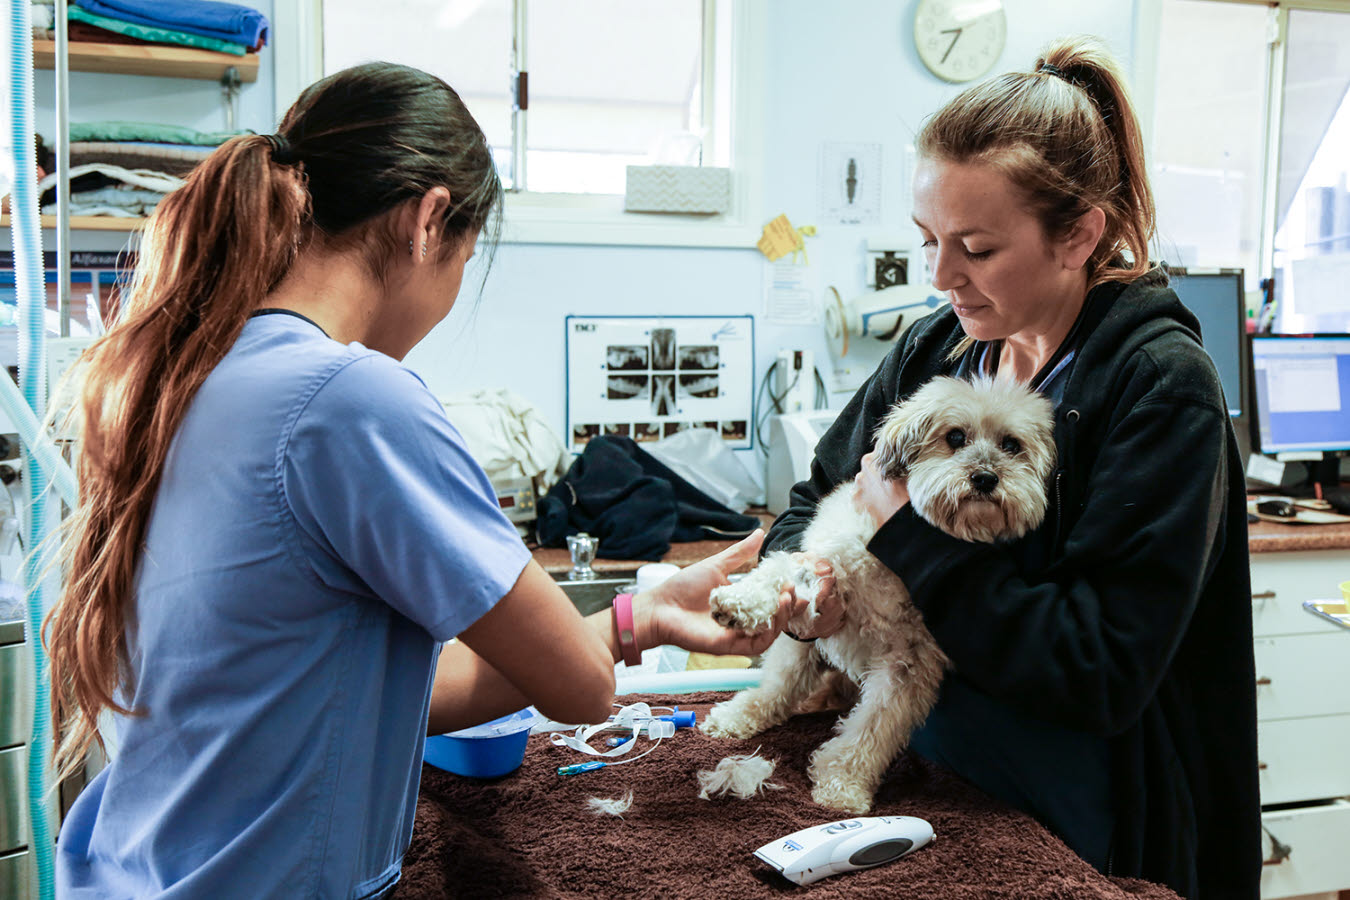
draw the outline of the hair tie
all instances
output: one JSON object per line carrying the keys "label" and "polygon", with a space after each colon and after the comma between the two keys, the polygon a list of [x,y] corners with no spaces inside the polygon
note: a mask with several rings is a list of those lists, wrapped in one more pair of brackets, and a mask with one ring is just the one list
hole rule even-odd
{"label": "hair tie", "polygon": [[1070,84],[1078,83],[1063,71],[1052,64],[1045,63],[1039,68],[1038,73],[1042,73],[1057,77],[1065,81]]}
{"label": "hair tie", "polygon": [[288,140],[282,134],[268,134],[263,136],[271,146],[271,156],[272,160],[282,165],[294,165],[299,161],[294,149]]}

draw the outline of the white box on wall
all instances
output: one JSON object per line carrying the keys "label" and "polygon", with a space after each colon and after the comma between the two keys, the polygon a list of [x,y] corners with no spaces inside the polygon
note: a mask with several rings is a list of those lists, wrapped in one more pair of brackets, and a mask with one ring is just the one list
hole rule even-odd
{"label": "white box on wall", "polygon": [[731,188],[731,172],[729,168],[690,166],[627,166],[624,211],[696,214],[714,214],[727,212],[730,206]]}

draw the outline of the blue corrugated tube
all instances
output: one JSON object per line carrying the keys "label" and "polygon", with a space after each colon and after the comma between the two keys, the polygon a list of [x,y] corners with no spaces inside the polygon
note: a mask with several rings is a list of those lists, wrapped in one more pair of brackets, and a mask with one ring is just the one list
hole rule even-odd
{"label": "blue corrugated tube", "polygon": [[[11,0],[10,28],[11,141],[15,157],[11,220],[18,302],[18,331],[20,385],[31,419],[40,420],[44,413],[46,384],[44,321],[46,303],[42,261],[35,162],[32,157],[34,140],[33,59],[30,0]],[[28,602],[28,641],[33,657],[34,712],[28,762],[28,799],[39,899],[48,900],[54,896],[54,837],[48,811],[49,762],[51,746],[49,673],[40,638],[45,605],[41,586],[42,574],[37,554],[29,551],[25,558],[24,579]],[[30,451],[24,474],[29,487],[28,530],[29,549],[41,546],[48,530],[45,517],[47,475]],[[41,435],[24,436],[25,446],[31,448],[43,442]]]}

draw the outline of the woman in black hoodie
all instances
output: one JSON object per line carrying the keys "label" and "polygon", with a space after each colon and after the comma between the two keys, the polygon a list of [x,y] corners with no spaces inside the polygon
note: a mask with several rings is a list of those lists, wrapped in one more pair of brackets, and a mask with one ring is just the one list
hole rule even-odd
{"label": "woman in black hoodie", "polygon": [[[1192,900],[1256,900],[1260,869],[1254,673],[1244,489],[1241,461],[1217,375],[1200,342],[1199,327],[1147,256],[1155,218],[1137,120],[1116,63],[1096,42],[1074,38],[1050,46],[1031,73],[1009,73],[963,92],[926,123],[918,138],[913,205],[935,287],[948,293],[952,306],[910,330],[846,408],[816,449],[811,479],[794,487],[790,507],[774,525],[764,549],[794,549],[817,501],[846,478],[858,481],[859,499],[881,526],[868,549],[903,578],[932,633],[954,664],[933,714],[913,741],[913,749],[953,769],[984,790],[1034,815],[1100,871],[1160,881]],[[903,482],[884,482],[866,455],[885,411],[935,375],[980,373],[1026,382],[1056,403],[1055,438],[1060,461],[1051,486],[1051,508],[1042,527],[1012,545],[973,544],[948,537],[915,514]]]}

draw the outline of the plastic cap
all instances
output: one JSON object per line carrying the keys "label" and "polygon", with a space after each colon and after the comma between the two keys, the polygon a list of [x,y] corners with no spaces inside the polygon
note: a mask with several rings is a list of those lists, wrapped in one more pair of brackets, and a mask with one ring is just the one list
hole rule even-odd
{"label": "plastic cap", "polygon": [[696,713],[692,710],[680,711],[677,706],[672,715],[663,715],[658,718],[672,723],[677,727],[691,728],[695,726],[696,722]]}

